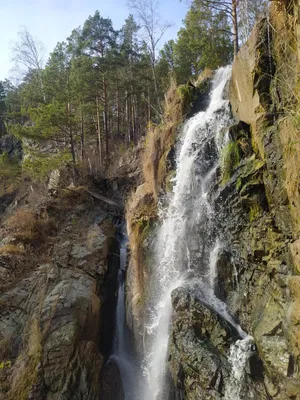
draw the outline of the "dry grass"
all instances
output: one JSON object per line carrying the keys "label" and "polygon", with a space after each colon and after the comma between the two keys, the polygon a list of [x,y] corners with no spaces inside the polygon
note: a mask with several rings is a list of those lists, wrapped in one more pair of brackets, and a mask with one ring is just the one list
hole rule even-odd
{"label": "dry grass", "polygon": [[24,255],[26,252],[24,248],[14,244],[7,244],[0,247],[0,255]]}
{"label": "dry grass", "polygon": [[24,243],[36,244],[45,242],[46,238],[51,234],[54,229],[54,222],[52,218],[50,218],[46,211],[42,211],[42,212],[38,214],[30,210],[22,208],[24,209],[19,209],[11,216],[7,220],[5,224],[9,234],[10,234],[16,239]]}
{"label": "dry grass", "polygon": [[291,13],[293,12],[295,0],[270,0],[271,3],[275,4],[278,11],[283,12]]}
{"label": "dry grass", "polygon": [[147,190],[147,186],[144,184],[139,187],[130,197],[127,202],[126,209],[126,217],[128,232],[131,254],[131,261],[133,277],[132,287],[134,287],[137,294],[141,301],[145,293],[144,286],[145,278],[147,274],[146,267],[144,260],[144,241],[147,235],[150,226],[157,216],[157,206],[153,194]]}
{"label": "dry grass", "polygon": [[28,335],[28,341],[26,350],[19,356],[14,366],[11,385],[8,395],[8,400],[27,400],[31,389],[37,381],[38,375],[38,366],[42,357],[42,336],[38,320],[32,320]]}
{"label": "dry grass", "polygon": [[202,84],[208,80],[212,79],[214,74],[214,71],[210,69],[206,68],[205,68],[203,72],[199,75],[197,79],[194,83],[194,84],[196,87],[200,87]]}
{"label": "dry grass", "polygon": [[176,136],[177,129],[183,119],[183,106],[184,100],[177,89],[177,88],[173,81],[170,88],[165,96],[165,103],[163,121],[160,125],[149,127],[145,142],[145,149],[142,159],[144,180],[150,193],[151,192],[156,200],[158,196],[158,192],[163,185],[167,174],[167,166],[166,160],[169,152],[174,144]]}
{"label": "dry grass", "polygon": [[[0,339],[0,362],[6,361],[10,361],[10,357],[12,345],[13,338],[11,335],[7,335],[7,336]],[[0,301],[0,308],[1,306],[1,299]],[[0,392],[1,394],[1,390]]]}
{"label": "dry grass", "polygon": [[174,145],[179,126],[183,121],[186,113],[190,110],[191,104],[195,98],[195,87],[198,94],[206,91],[209,83],[213,75],[213,70],[205,69],[194,84],[181,85],[180,87],[177,87],[175,81],[172,81],[170,87],[165,96],[164,112],[161,124],[150,126],[147,133],[145,143],[145,149],[142,158],[144,182],[146,183],[149,192],[153,193],[155,199],[157,200],[159,189],[165,188],[166,178],[170,170],[170,165],[168,165],[168,156],[170,151]]}

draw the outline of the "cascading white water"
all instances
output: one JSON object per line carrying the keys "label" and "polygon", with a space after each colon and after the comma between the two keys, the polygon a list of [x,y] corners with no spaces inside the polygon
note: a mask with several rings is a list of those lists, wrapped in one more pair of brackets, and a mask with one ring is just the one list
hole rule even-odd
{"label": "cascading white water", "polygon": [[205,112],[200,112],[185,123],[181,137],[176,160],[177,168],[174,188],[168,207],[160,209],[161,224],[156,241],[156,262],[154,263],[150,285],[149,315],[147,327],[149,348],[144,361],[144,371],[146,380],[138,399],[149,400],[164,400],[168,398],[166,383],[166,360],[168,349],[170,322],[172,313],[171,292],[179,286],[188,286],[201,301],[216,312],[234,328],[243,340],[248,336],[235,322],[228,311],[226,304],[216,297],[214,291],[214,284],[217,272],[216,265],[221,244],[216,227],[214,210],[209,200],[209,192],[214,181],[219,163],[219,151],[228,140],[226,129],[230,125],[231,119],[228,101],[223,97],[223,93],[231,74],[231,67],[226,67],[218,70],[213,81],[209,106]]}
{"label": "cascading white water", "polygon": [[[231,372],[229,380],[226,384],[225,395],[225,400],[242,400],[246,397],[241,397],[242,384],[243,384],[246,363],[253,352],[252,348],[253,344],[253,338],[250,336],[248,336],[242,340],[238,340],[231,346],[230,350],[229,361],[231,365]],[[249,392],[247,398],[251,398]]]}
{"label": "cascading white water", "polygon": [[136,391],[137,387],[135,378],[137,377],[137,371],[132,352],[132,347],[130,341],[129,334],[126,322],[125,289],[125,279],[127,264],[127,257],[128,249],[127,251],[128,239],[126,233],[122,231],[120,233],[122,237],[120,241],[120,265],[118,273],[118,296],[116,310],[116,328],[112,354],[109,361],[116,363],[119,369],[121,377],[124,396],[124,400],[132,400],[136,399]]}

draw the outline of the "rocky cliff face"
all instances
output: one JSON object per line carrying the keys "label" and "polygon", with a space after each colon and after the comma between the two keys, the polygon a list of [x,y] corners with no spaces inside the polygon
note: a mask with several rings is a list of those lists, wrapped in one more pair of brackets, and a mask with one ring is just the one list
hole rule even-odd
{"label": "rocky cliff face", "polygon": [[[299,233],[300,210],[299,165],[299,112],[300,108],[299,75],[299,3],[294,1],[272,3],[269,15],[258,22],[248,42],[240,51],[233,65],[233,73],[229,91],[233,115],[236,121],[229,131],[231,147],[227,148],[215,184],[210,193],[210,197],[215,207],[220,233],[224,246],[217,263],[218,274],[216,289],[218,296],[228,304],[231,314],[235,315],[243,329],[253,336],[256,348],[247,365],[242,399],[300,399],[299,352],[299,262],[300,244]],[[178,289],[172,294],[173,318],[169,349],[169,368],[171,379],[171,399],[221,399],[225,393],[225,382],[231,372],[228,360],[230,346],[237,338],[236,332],[214,312],[195,298],[192,293],[184,289]],[[145,286],[151,269],[151,225],[147,225],[147,230],[142,239],[142,250],[135,274]],[[139,289],[139,298],[133,319],[140,322],[133,326],[136,337],[142,338],[144,334],[140,316],[144,311]],[[155,218],[148,210],[154,208],[141,201],[133,204],[133,209],[141,211],[137,220],[146,221],[148,217]],[[132,280],[131,292],[137,287]]]}
{"label": "rocky cliff face", "polygon": [[[244,180],[242,171],[249,167],[249,159],[242,160],[243,167],[238,169],[230,183],[235,185],[239,193],[238,198],[249,210],[249,224],[242,223],[232,238],[234,244],[240,236],[239,243],[233,247],[241,255],[247,270],[242,276],[244,280],[242,292],[246,293],[248,300],[239,309],[240,318],[245,321],[253,333],[264,368],[264,382],[267,394],[273,398],[297,398],[300,392],[299,380],[297,311],[299,270],[297,255],[299,236],[299,144],[299,125],[297,119],[299,112],[298,90],[299,80],[299,37],[298,2],[273,3],[269,17],[259,22],[248,43],[242,50],[234,63],[231,91],[231,101],[233,112],[238,119],[248,124],[255,160],[261,168]],[[243,221],[241,210],[239,222]]]}
{"label": "rocky cliff face", "polygon": [[[240,51],[233,65],[233,73],[230,91],[232,110],[237,122],[230,130],[230,139],[238,148],[239,159],[226,180],[217,182],[215,190],[212,194],[226,250],[219,257],[217,290],[219,297],[226,301],[233,315],[236,315],[242,327],[253,337],[258,351],[250,360],[247,371],[248,387],[244,392],[243,398],[297,399],[300,394],[298,323],[299,273],[298,259],[299,237],[299,143],[298,139],[299,129],[297,118],[299,112],[298,91],[298,75],[299,61],[297,51],[299,45],[298,4],[277,2],[271,8],[269,17],[260,20],[246,45]],[[190,296],[176,294],[174,305],[174,316],[170,348],[172,373],[180,392],[188,399],[215,398],[224,394],[223,380],[228,372],[226,361],[232,336],[221,321],[207,309],[200,305]],[[182,303],[188,314],[182,312]],[[201,350],[196,349],[200,342]]]}
{"label": "rocky cliff face", "polygon": [[7,194],[0,198],[0,254],[0,398],[5,399],[87,399],[112,398],[119,388],[119,400],[123,398],[118,368],[113,365],[108,368],[103,367],[111,353],[115,326],[115,314],[118,270],[119,266],[119,244],[116,238],[116,226],[124,216],[123,210],[124,202],[129,190],[139,178],[138,155],[140,148],[126,154],[108,178],[95,181],[84,179],[90,188],[69,186],[70,181],[68,171],[55,173],[55,186],[36,185],[27,181],[11,195]]}
{"label": "rocky cliff face", "polygon": [[[92,205],[87,196],[75,206],[73,210],[69,210],[67,219],[54,215],[61,206],[58,202],[49,202],[46,211],[50,218],[59,217],[63,222],[59,227],[55,237],[46,239],[55,243],[44,246],[44,255],[40,254],[36,249],[34,254],[28,254],[28,247],[21,248],[21,241],[19,237],[5,235],[6,244],[1,245],[1,316],[0,320],[1,334],[1,361],[6,363],[0,372],[2,398],[16,399],[69,399],[98,398],[100,387],[100,373],[104,358],[100,347],[104,340],[100,322],[102,306],[106,300],[104,289],[108,272],[117,268],[116,263],[110,254],[117,254],[118,249],[114,237],[114,227],[109,214],[96,207],[92,209]],[[21,249],[19,254],[12,254],[8,241]],[[25,210],[19,214],[19,218],[24,217]],[[109,330],[109,320],[106,326]]]}

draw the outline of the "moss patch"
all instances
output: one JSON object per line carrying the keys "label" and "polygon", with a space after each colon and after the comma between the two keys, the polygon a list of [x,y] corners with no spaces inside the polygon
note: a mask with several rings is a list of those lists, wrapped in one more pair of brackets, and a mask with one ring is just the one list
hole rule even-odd
{"label": "moss patch", "polygon": [[250,205],[249,216],[249,221],[252,222],[258,218],[261,214],[262,210],[259,204],[257,203],[252,203],[254,204]]}
{"label": "moss patch", "polygon": [[234,141],[230,142],[223,148],[221,156],[221,165],[222,179],[222,183],[225,184],[227,183],[233,174],[240,162],[240,152],[238,144]]}

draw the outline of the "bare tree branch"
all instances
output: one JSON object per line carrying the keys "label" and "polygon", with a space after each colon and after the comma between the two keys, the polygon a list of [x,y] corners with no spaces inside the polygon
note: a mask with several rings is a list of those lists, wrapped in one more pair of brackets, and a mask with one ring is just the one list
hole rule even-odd
{"label": "bare tree branch", "polygon": [[162,114],[161,105],[159,100],[158,87],[155,68],[156,62],[156,54],[158,45],[163,36],[168,28],[172,27],[172,23],[168,22],[161,22],[159,17],[158,10],[158,0],[128,0],[128,7],[132,10],[138,21],[140,25],[142,32],[142,38],[148,50],[151,62],[151,66],[153,77],[154,89],[158,108]]}
{"label": "bare tree branch", "polygon": [[43,68],[44,64],[44,56],[45,52],[44,45],[39,41],[34,39],[27,29],[24,27],[18,34],[19,40],[13,43],[12,51],[13,55],[12,59],[17,67],[22,66],[26,68],[25,74],[26,74],[35,70],[39,71]]}

